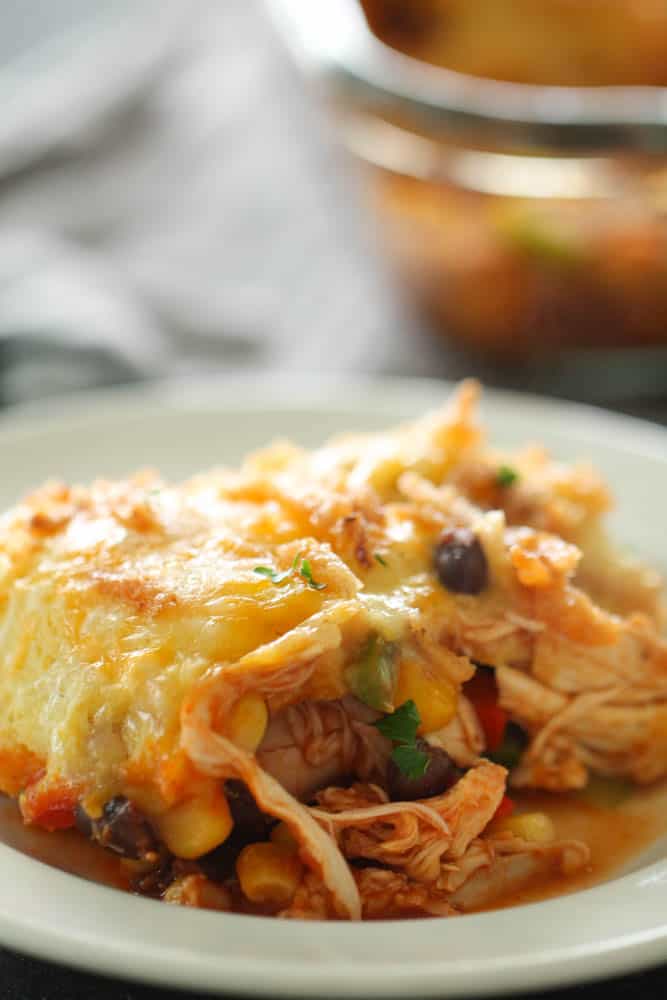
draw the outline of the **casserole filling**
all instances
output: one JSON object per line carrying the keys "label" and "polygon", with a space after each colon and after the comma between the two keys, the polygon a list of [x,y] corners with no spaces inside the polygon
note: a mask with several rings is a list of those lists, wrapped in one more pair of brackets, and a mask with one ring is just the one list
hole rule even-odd
{"label": "casserole filling", "polygon": [[134,889],[173,903],[302,918],[349,919],[452,914],[491,905],[512,889],[587,869],[591,851],[582,839],[560,836],[546,811],[516,809],[513,788],[582,789],[595,774],[638,783],[654,782],[667,772],[667,648],[661,636],[661,589],[656,575],[614,550],[601,525],[609,494],[590,468],[557,465],[540,449],[504,454],[490,449],[476,420],[477,385],[465,382],[445,409],[387,434],[342,437],[311,453],[282,442],[249,457],[239,470],[217,469],[174,487],[148,472],[119,483],[100,481],[87,488],[48,484],[3,516],[0,526],[1,650],[0,789],[17,799],[25,821],[53,831],[73,827],[120,858]]}

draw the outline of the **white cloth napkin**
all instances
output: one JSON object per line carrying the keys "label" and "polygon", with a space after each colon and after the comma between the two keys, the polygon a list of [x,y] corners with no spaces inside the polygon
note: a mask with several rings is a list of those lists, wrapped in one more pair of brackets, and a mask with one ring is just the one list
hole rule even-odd
{"label": "white cloth napkin", "polygon": [[[0,276],[0,399],[11,401],[82,385],[211,367],[381,368],[383,355],[393,338],[400,358],[413,350],[388,320],[390,296],[379,292],[354,176],[347,169],[320,116],[256,0],[106,0],[102,14],[0,71]],[[26,9],[39,0],[19,0]]]}

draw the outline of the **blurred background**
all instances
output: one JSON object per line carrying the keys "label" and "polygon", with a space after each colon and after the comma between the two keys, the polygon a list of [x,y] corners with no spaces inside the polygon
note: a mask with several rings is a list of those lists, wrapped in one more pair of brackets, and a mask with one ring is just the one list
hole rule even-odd
{"label": "blurred background", "polygon": [[[493,385],[594,402],[667,422],[667,2],[657,0],[2,0],[0,21],[0,406],[49,399],[75,390],[199,372],[356,372],[456,378],[473,373]],[[4,997],[91,995],[61,974],[3,952]],[[620,998],[637,989],[603,987]]]}
{"label": "blurred background", "polygon": [[0,401],[4,405],[89,387],[205,370],[351,371],[456,377],[473,372],[492,384],[583,399],[667,421],[667,93],[667,11],[664,0],[360,0],[96,0],[4,0],[0,15]]}

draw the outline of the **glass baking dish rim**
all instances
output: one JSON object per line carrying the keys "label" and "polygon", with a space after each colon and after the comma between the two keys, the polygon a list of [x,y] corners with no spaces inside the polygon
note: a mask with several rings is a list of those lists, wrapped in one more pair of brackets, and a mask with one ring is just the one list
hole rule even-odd
{"label": "glass baking dish rim", "polygon": [[321,4],[306,0],[265,0],[269,12],[291,51],[306,70],[341,92],[368,105],[402,107],[427,124],[442,125],[458,133],[487,132],[493,139],[504,138],[525,148],[550,146],[577,149],[617,148],[661,152],[667,151],[667,87],[647,86],[603,86],[593,87],[547,86],[505,82],[476,77],[422,62],[396,50],[379,40],[370,30],[358,0],[328,0]]}

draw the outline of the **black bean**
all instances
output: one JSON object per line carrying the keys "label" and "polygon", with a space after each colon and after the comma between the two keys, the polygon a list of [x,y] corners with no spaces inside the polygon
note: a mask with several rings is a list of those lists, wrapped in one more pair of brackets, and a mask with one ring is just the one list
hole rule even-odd
{"label": "black bean", "polygon": [[174,858],[165,856],[160,863],[148,871],[138,874],[131,882],[131,891],[144,896],[159,898],[173,882],[175,877],[173,865]]}
{"label": "black bean", "polygon": [[446,752],[440,748],[429,745],[426,741],[420,739],[416,741],[418,750],[427,754],[429,761],[424,775],[418,778],[410,778],[404,774],[393,760],[389,760],[387,775],[387,788],[392,801],[410,801],[439,795],[451,788],[460,779],[461,773]]}
{"label": "black bean", "polygon": [[455,593],[470,594],[479,594],[488,584],[488,564],[482,545],[472,531],[466,528],[457,528],[446,531],[436,544],[433,557],[435,570],[440,581],[447,589]]}
{"label": "black bean", "polygon": [[116,796],[105,804],[101,817],[96,819],[89,816],[80,805],[76,811],[76,827],[87,836],[109,850],[123,857],[137,860],[149,858],[159,854],[160,847],[158,839],[149,821],[133,802],[122,796]]}
{"label": "black bean", "polygon": [[225,784],[225,793],[232,817],[234,821],[234,829],[244,830],[247,836],[255,840],[262,840],[266,835],[267,828],[271,821],[259,808],[247,786],[243,782],[236,780],[228,780]]}
{"label": "black bean", "polygon": [[247,787],[242,781],[230,780],[225,783],[225,792],[234,823],[231,833],[223,843],[197,860],[205,874],[213,880],[221,881],[233,874],[236,861],[242,849],[249,844],[267,839],[271,828],[276,822],[260,810]]}
{"label": "black bean", "polygon": [[94,822],[80,804],[76,807],[75,814],[75,823],[77,830],[87,838],[94,839]]}
{"label": "black bean", "polygon": [[509,722],[506,727],[501,745],[494,750],[485,754],[488,759],[505,767],[509,770],[517,766],[529,742],[528,734],[514,722]]}
{"label": "black bean", "polygon": [[232,832],[225,842],[199,858],[198,862],[204,874],[213,881],[223,881],[233,875],[235,868],[236,861],[244,846]]}

